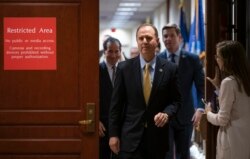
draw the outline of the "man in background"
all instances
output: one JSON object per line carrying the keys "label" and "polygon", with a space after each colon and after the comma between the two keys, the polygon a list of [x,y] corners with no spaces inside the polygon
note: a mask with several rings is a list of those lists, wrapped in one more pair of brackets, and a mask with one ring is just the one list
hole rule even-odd
{"label": "man in background", "polygon": [[[104,43],[104,41],[110,37],[112,36],[105,34],[107,35],[104,35],[102,39],[102,43]],[[101,59],[101,57],[102,57],[104,53],[104,49],[103,49],[99,51],[99,59]]]}
{"label": "man in background", "polygon": [[[191,144],[191,138],[192,134],[193,126],[198,126],[202,115],[204,111],[204,105],[201,101],[202,98],[204,98],[204,75],[203,68],[198,56],[194,54],[185,51],[180,48],[181,43],[182,39],[180,29],[178,25],[169,23],[162,28],[162,39],[164,44],[166,48],[159,56],[172,62],[178,64],[178,75],[180,83],[180,87],[182,100],[182,104],[179,110],[178,110],[176,118],[170,122],[170,127],[169,138],[170,152],[169,150],[166,156],[166,159],[173,159],[175,155],[177,159],[190,159],[190,153],[189,149]],[[194,106],[193,98],[192,93],[192,86],[194,82],[197,94],[198,105]]]}
{"label": "man in background", "polygon": [[109,109],[113,88],[115,77],[116,68],[121,55],[121,44],[119,40],[115,38],[111,37],[109,37],[104,41],[103,46],[104,54],[106,58],[105,58],[103,62],[99,64],[99,68],[100,96],[100,118],[99,125],[100,147],[100,159],[109,159],[113,156],[111,156],[111,151],[109,147],[109,142],[108,125]]}

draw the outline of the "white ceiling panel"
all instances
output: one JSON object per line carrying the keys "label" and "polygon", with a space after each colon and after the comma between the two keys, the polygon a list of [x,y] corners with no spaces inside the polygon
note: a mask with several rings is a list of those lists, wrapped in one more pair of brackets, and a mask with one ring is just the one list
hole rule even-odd
{"label": "white ceiling panel", "polygon": [[[135,24],[137,24],[145,21],[147,17],[151,17],[153,16],[153,12],[154,10],[165,2],[165,0],[100,0],[100,28],[111,28],[109,27],[122,28],[129,29],[135,27]],[[117,13],[118,7],[120,11],[121,10],[125,10],[120,8],[124,8],[130,10],[134,13],[127,14],[129,13]],[[121,3],[124,5],[120,6],[120,4]],[[136,6],[131,6],[131,5],[135,5]]]}

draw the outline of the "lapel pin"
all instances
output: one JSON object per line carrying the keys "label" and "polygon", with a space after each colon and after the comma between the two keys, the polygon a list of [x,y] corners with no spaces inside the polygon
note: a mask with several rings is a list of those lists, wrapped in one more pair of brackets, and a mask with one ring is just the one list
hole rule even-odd
{"label": "lapel pin", "polygon": [[159,69],[159,72],[163,72],[163,69]]}

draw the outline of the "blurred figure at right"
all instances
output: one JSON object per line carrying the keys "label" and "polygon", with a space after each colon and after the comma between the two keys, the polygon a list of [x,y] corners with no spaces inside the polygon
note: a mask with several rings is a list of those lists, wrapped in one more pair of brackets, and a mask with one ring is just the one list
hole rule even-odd
{"label": "blurred figure at right", "polygon": [[207,117],[208,121],[214,125],[220,126],[217,136],[217,146],[216,159],[250,159],[250,153],[249,149],[250,145],[250,82],[250,75],[249,64],[247,60],[245,51],[243,47],[239,42],[235,41],[224,41],[217,44],[216,49],[216,53],[215,57],[220,70],[225,76],[220,85],[218,77],[218,71],[213,79],[207,77],[208,80],[214,85],[216,89],[219,89],[219,104],[220,108],[217,114],[212,112],[211,103],[206,104],[206,109]]}

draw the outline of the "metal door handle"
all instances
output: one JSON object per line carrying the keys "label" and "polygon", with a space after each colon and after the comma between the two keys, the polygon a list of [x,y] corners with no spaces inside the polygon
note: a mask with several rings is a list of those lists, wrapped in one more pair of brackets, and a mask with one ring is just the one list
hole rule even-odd
{"label": "metal door handle", "polygon": [[95,103],[87,103],[84,110],[86,115],[85,116],[85,120],[81,120],[78,122],[79,124],[84,126],[84,127],[83,131],[89,133],[94,133],[95,131]]}
{"label": "metal door handle", "polygon": [[92,120],[83,120],[79,121],[79,124],[84,125],[88,125],[92,123],[94,121]]}

